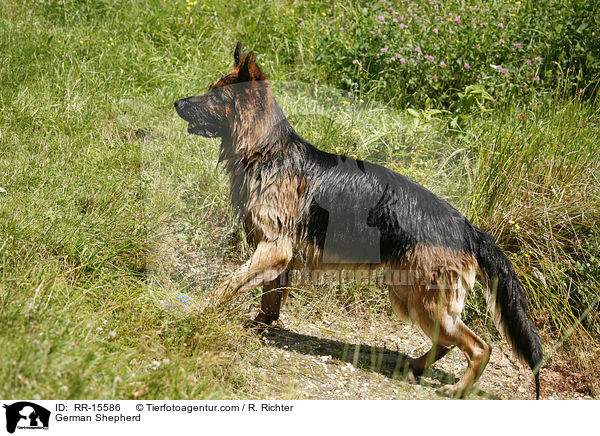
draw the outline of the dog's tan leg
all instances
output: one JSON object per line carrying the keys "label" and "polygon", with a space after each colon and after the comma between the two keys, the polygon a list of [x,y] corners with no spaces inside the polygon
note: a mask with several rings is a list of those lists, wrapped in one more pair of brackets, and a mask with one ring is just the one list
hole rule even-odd
{"label": "dog's tan leg", "polygon": [[459,319],[449,325],[442,324],[440,332],[440,340],[447,344],[455,345],[459,347],[466,357],[468,362],[467,368],[460,380],[454,385],[441,388],[444,393],[454,397],[463,397],[477,380],[483,371],[488,362],[491,352],[491,347],[487,344],[472,331]]}
{"label": "dog's tan leg", "polygon": [[286,270],[276,279],[270,282],[264,284],[263,289],[261,305],[261,308],[254,321],[259,324],[269,325],[279,319],[280,310],[285,302],[289,293],[288,284],[288,275]]}
{"label": "dog's tan leg", "polygon": [[390,287],[390,298],[395,312],[417,324],[432,339],[433,347],[428,353],[416,359],[411,359],[408,363],[411,368],[418,373],[435,361],[445,355],[453,346],[457,346],[466,356],[468,363],[467,369],[457,384],[443,389],[452,396],[464,396],[483,371],[489,359],[492,348],[467,327],[460,318],[468,291],[472,289],[475,278],[474,262],[470,257],[460,253],[455,253],[439,247],[417,247],[408,254],[398,268],[399,271],[409,271],[405,279],[393,281]]}
{"label": "dog's tan leg", "polygon": [[408,366],[415,376],[419,376],[430,366],[437,361],[445,356],[452,348],[439,344],[433,344],[432,348],[427,352],[418,358],[410,359],[406,362]]}
{"label": "dog's tan leg", "polygon": [[221,283],[211,301],[209,306],[214,307],[227,301],[232,298],[264,283],[273,281],[285,270],[292,257],[292,243],[287,239],[282,238],[274,241],[263,241],[259,243],[251,259],[234,272],[230,277]]}
{"label": "dog's tan leg", "polygon": [[[413,305],[415,320],[421,328],[432,340],[434,347],[443,347],[435,350],[435,357],[442,357],[452,346],[457,346],[467,358],[468,366],[460,380],[455,385],[442,388],[445,394],[456,397],[463,397],[482,373],[488,361],[492,348],[466,326],[460,318],[460,314],[463,304],[461,298],[465,293],[452,288],[426,289],[421,289],[420,303]],[[421,363],[426,367],[431,359],[429,353],[413,361],[418,368]]]}
{"label": "dog's tan leg", "polygon": [[[424,316],[428,318],[428,314],[420,314],[424,310],[422,298],[421,298],[423,290],[419,284],[414,284],[389,285],[389,295],[393,310],[402,319],[408,321],[412,321],[420,324],[419,319]],[[430,366],[435,362],[445,356],[452,348],[436,343],[438,334],[431,329],[422,328],[428,336],[432,337],[433,345],[431,349],[420,357],[408,360],[404,362],[416,376],[420,375]],[[416,310],[413,306],[417,306]]]}

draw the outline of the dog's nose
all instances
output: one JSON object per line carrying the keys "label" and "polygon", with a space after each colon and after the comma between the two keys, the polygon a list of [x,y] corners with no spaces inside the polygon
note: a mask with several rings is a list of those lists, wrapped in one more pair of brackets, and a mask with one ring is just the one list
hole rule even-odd
{"label": "dog's nose", "polygon": [[174,104],[175,108],[179,110],[180,109],[184,108],[185,104],[187,99],[185,98],[177,100]]}

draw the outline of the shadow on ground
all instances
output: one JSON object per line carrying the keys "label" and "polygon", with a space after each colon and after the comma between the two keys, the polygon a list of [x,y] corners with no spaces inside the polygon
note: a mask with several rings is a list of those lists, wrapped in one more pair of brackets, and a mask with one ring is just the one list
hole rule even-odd
{"label": "shadow on ground", "polygon": [[[267,339],[269,345],[307,355],[322,356],[332,356],[326,363],[333,364],[340,364],[347,362],[359,369],[379,373],[387,377],[437,389],[442,385],[455,383],[457,379],[454,375],[435,368],[428,369],[423,375],[416,377],[410,372],[405,364],[410,357],[404,353],[370,345],[350,343],[298,333],[281,327],[270,327],[257,332],[262,338]],[[489,399],[499,399],[498,396],[479,390],[475,393],[470,394]],[[444,395],[438,392],[440,396]]]}

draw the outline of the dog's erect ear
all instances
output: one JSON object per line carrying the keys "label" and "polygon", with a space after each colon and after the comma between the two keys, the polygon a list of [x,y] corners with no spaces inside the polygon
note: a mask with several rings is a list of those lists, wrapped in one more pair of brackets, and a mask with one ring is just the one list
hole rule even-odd
{"label": "dog's erect ear", "polygon": [[244,50],[243,46],[241,42],[242,41],[238,41],[236,47],[234,51],[234,66],[237,67],[239,66],[246,56]]}
{"label": "dog's erect ear", "polygon": [[266,80],[265,76],[258,66],[255,60],[253,52],[250,52],[243,61],[238,73],[238,78],[239,82],[257,81]]}

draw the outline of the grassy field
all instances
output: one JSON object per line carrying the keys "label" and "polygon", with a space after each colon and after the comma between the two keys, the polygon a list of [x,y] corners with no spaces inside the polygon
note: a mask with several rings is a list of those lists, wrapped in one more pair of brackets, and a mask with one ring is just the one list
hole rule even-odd
{"label": "grassy field", "polygon": [[[256,55],[275,89],[276,97],[298,133],[321,148],[381,163],[405,174],[449,200],[478,225],[494,234],[515,264],[532,304],[532,317],[543,334],[549,359],[559,356],[583,381],[584,392],[599,396],[600,321],[598,297],[600,289],[600,116],[597,93],[599,17],[582,12],[580,1],[567,2],[564,11],[553,2],[548,26],[568,13],[572,24],[543,38],[547,28],[531,27],[530,21],[544,13],[528,2],[499,1],[492,11],[473,1],[472,8],[444,1],[427,4],[448,24],[415,21],[420,12],[407,2],[342,2],[335,5],[307,0],[228,4],[217,1],[6,0],[0,3],[0,327],[0,398],[248,398],[269,396],[254,357],[262,342],[242,327],[258,292],[222,313],[190,314],[187,298],[200,298],[249,253],[229,210],[227,178],[217,163],[218,142],[189,136],[172,107],[175,99],[202,92],[231,65],[234,43],[241,39]],[[323,311],[388,311],[385,294],[377,289],[326,284],[298,291],[297,305],[309,300]],[[481,291],[470,296],[465,318],[473,321],[486,311]],[[434,42],[442,30],[453,38],[471,37],[472,50]],[[437,65],[412,52],[414,63],[400,49],[429,48]],[[488,318],[474,327],[496,338]],[[382,27],[408,23],[404,34]],[[499,38],[516,49],[496,48]]]}

